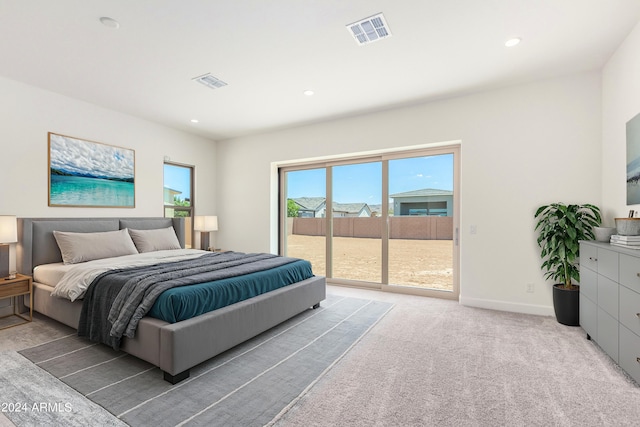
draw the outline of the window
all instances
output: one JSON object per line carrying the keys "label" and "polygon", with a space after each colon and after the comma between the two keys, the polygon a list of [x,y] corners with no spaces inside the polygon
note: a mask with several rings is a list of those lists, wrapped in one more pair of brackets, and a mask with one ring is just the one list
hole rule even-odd
{"label": "window", "polygon": [[187,248],[192,247],[193,237],[194,197],[194,166],[164,162],[164,216],[169,218],[180,217],[185,218],[185,230],[190,230],[186,234],[185,244]]}

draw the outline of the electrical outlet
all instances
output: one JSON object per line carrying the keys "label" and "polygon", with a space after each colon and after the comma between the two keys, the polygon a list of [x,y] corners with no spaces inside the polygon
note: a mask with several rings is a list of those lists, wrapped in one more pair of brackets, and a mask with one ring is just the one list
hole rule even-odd
{"label": "electrical outlet", "polygon": [[529,293],[534,293],[535,289],[534,284],[532,283],[527,283],[526,292]]}

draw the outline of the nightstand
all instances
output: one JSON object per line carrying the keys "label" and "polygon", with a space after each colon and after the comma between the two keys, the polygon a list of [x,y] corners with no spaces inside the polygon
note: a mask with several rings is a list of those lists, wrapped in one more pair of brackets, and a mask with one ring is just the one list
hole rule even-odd
{"label": "nightstand", "polygon": [[[16,316],[26,321],[23,322],[2,327],[0,329],[4,329],[26,323],[32,321],[33,307],[32,278],[33,277],[20,274],[16,274],[16,278],[12,279],[6,279],[0,278],[0,299],[12,297],[13,314],[4,317]],[[17,313],[17,296],[28,296],[29,300],[29,311],[27,317],[27,313]]]}

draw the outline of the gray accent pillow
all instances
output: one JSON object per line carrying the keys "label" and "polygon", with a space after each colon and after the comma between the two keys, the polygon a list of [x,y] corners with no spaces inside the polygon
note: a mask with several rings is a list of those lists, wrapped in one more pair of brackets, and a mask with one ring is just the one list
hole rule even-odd
{"label": "gray accent pillow", "polygon": [[139,253],[141,253],[164,250],[182,249],[173,227],[166,227],[168,228],[145,230],[141,230],[127,229]]}
{"label": "gray accent pillow", "polygon": [[99,259],[128,255],[137,254],[138,252],[129,234],[124,230],[101,232],[80,233],[56,231],[54,229],[53,233],[61,253],[64,264],[74,264]]}

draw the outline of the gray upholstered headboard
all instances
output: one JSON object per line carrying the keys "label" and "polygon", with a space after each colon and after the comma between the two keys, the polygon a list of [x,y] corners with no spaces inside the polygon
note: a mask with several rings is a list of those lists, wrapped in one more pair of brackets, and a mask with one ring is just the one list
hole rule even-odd
{"label": "gray upholstered headboard", "polygon": [[62,261],[61,253],[53,235],[53,231],[83,232],[91,232],[114,231],[125,228],[138,229],[155,229],[173,226],[181,246],[185,247],[185,225],[184,218],[159,218],[18,218],[17,270],[21,273],[31,275],[34,267],[38,265],[58,262]]}

